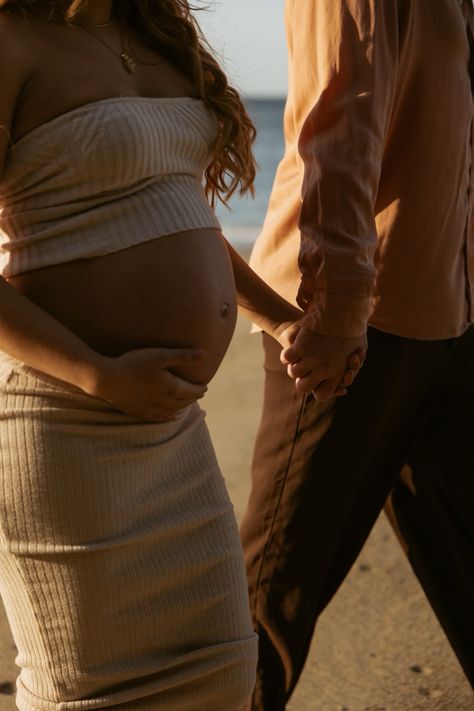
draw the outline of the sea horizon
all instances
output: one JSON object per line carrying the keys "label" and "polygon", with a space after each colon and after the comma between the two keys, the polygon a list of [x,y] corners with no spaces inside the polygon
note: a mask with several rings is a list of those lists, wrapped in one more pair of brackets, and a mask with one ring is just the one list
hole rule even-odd
{"label": "sea horizon", "polygon": [[284,146],[283,131],[283,114],[286,97],[244,96],[244,103],[257,129],[257,137],[255,145],[255,156],[259,167],[255,183],[255,198],[234,196],[229,203],[229,208],[219,204],[216,211],[225,235],[233,245],[242,248],[248,248],[252,246],[261,229],[264,220],[276,170],[283,155]]}

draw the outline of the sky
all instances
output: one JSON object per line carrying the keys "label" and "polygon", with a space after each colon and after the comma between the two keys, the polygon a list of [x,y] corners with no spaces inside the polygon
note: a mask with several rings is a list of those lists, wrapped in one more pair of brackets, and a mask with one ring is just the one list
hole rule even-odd
{"label": "sky", "polygon": [[284,24],[284,0],[198,0],[194,0],[194,5],[208,5],[208,10],[197,12],[196,16],[207,39],[218,53],[223,56],[223,64],[231,81],[245,96],[285,97],[287,85],[287,63]]}

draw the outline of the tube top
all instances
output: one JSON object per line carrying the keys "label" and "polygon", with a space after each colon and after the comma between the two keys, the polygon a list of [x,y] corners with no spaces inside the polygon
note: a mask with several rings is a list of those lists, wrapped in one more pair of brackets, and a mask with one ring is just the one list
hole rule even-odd
{"label": "tube top", "polygon": [[211,159],[211,147],[217,131],[217,120],[201,100],[188,97],[165,98],[117,97],[93,102],[67,112],[31,131],[10,148],[0,183],[0,270],[4,277],[42,267],[78,259],[100,256],[160,237],[185,230],[205,227],[220,228],[219,223],[203,191],[203,173]]}

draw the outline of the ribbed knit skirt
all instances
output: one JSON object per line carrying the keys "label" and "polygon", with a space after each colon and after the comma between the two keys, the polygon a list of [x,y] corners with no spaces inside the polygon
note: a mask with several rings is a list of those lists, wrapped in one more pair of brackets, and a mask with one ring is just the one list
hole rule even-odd
{"label": "ribbed knit skirt", "polygon": [[0,362],[0,589],[18,650],[17,662],[21,670],[18,681],[17,706],[22,711],[61,711],[108,708],[137,711],[239,711],[252,691],[256,658],[256,640],[250,619],[243,562],[234,514],[199,405],[182,410],[176,422],[163,424],[149,423],[122,414],[107,403],[1,355]]}

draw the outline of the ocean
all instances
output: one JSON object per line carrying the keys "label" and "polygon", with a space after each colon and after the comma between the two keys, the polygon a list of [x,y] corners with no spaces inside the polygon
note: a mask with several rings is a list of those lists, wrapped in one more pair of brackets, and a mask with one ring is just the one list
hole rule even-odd
{"label": "ocean", "polygon": [[259,166],[255,186],[256,193],[254,199],[247,197],[241,198],[235,197],[229,202],[230,210],[219,203],[217,209],[217,215],[222,225],[224,233],[231,243],[237,246],[251,245],[257,237],[265,216],[268,200],[272,187],[276,169],[283,155],[284,146],[283,131],[283,115],[285,99],[248,99],[245,103],[247,109],[257,128],[257,138],[255,146],[255,156]]}

